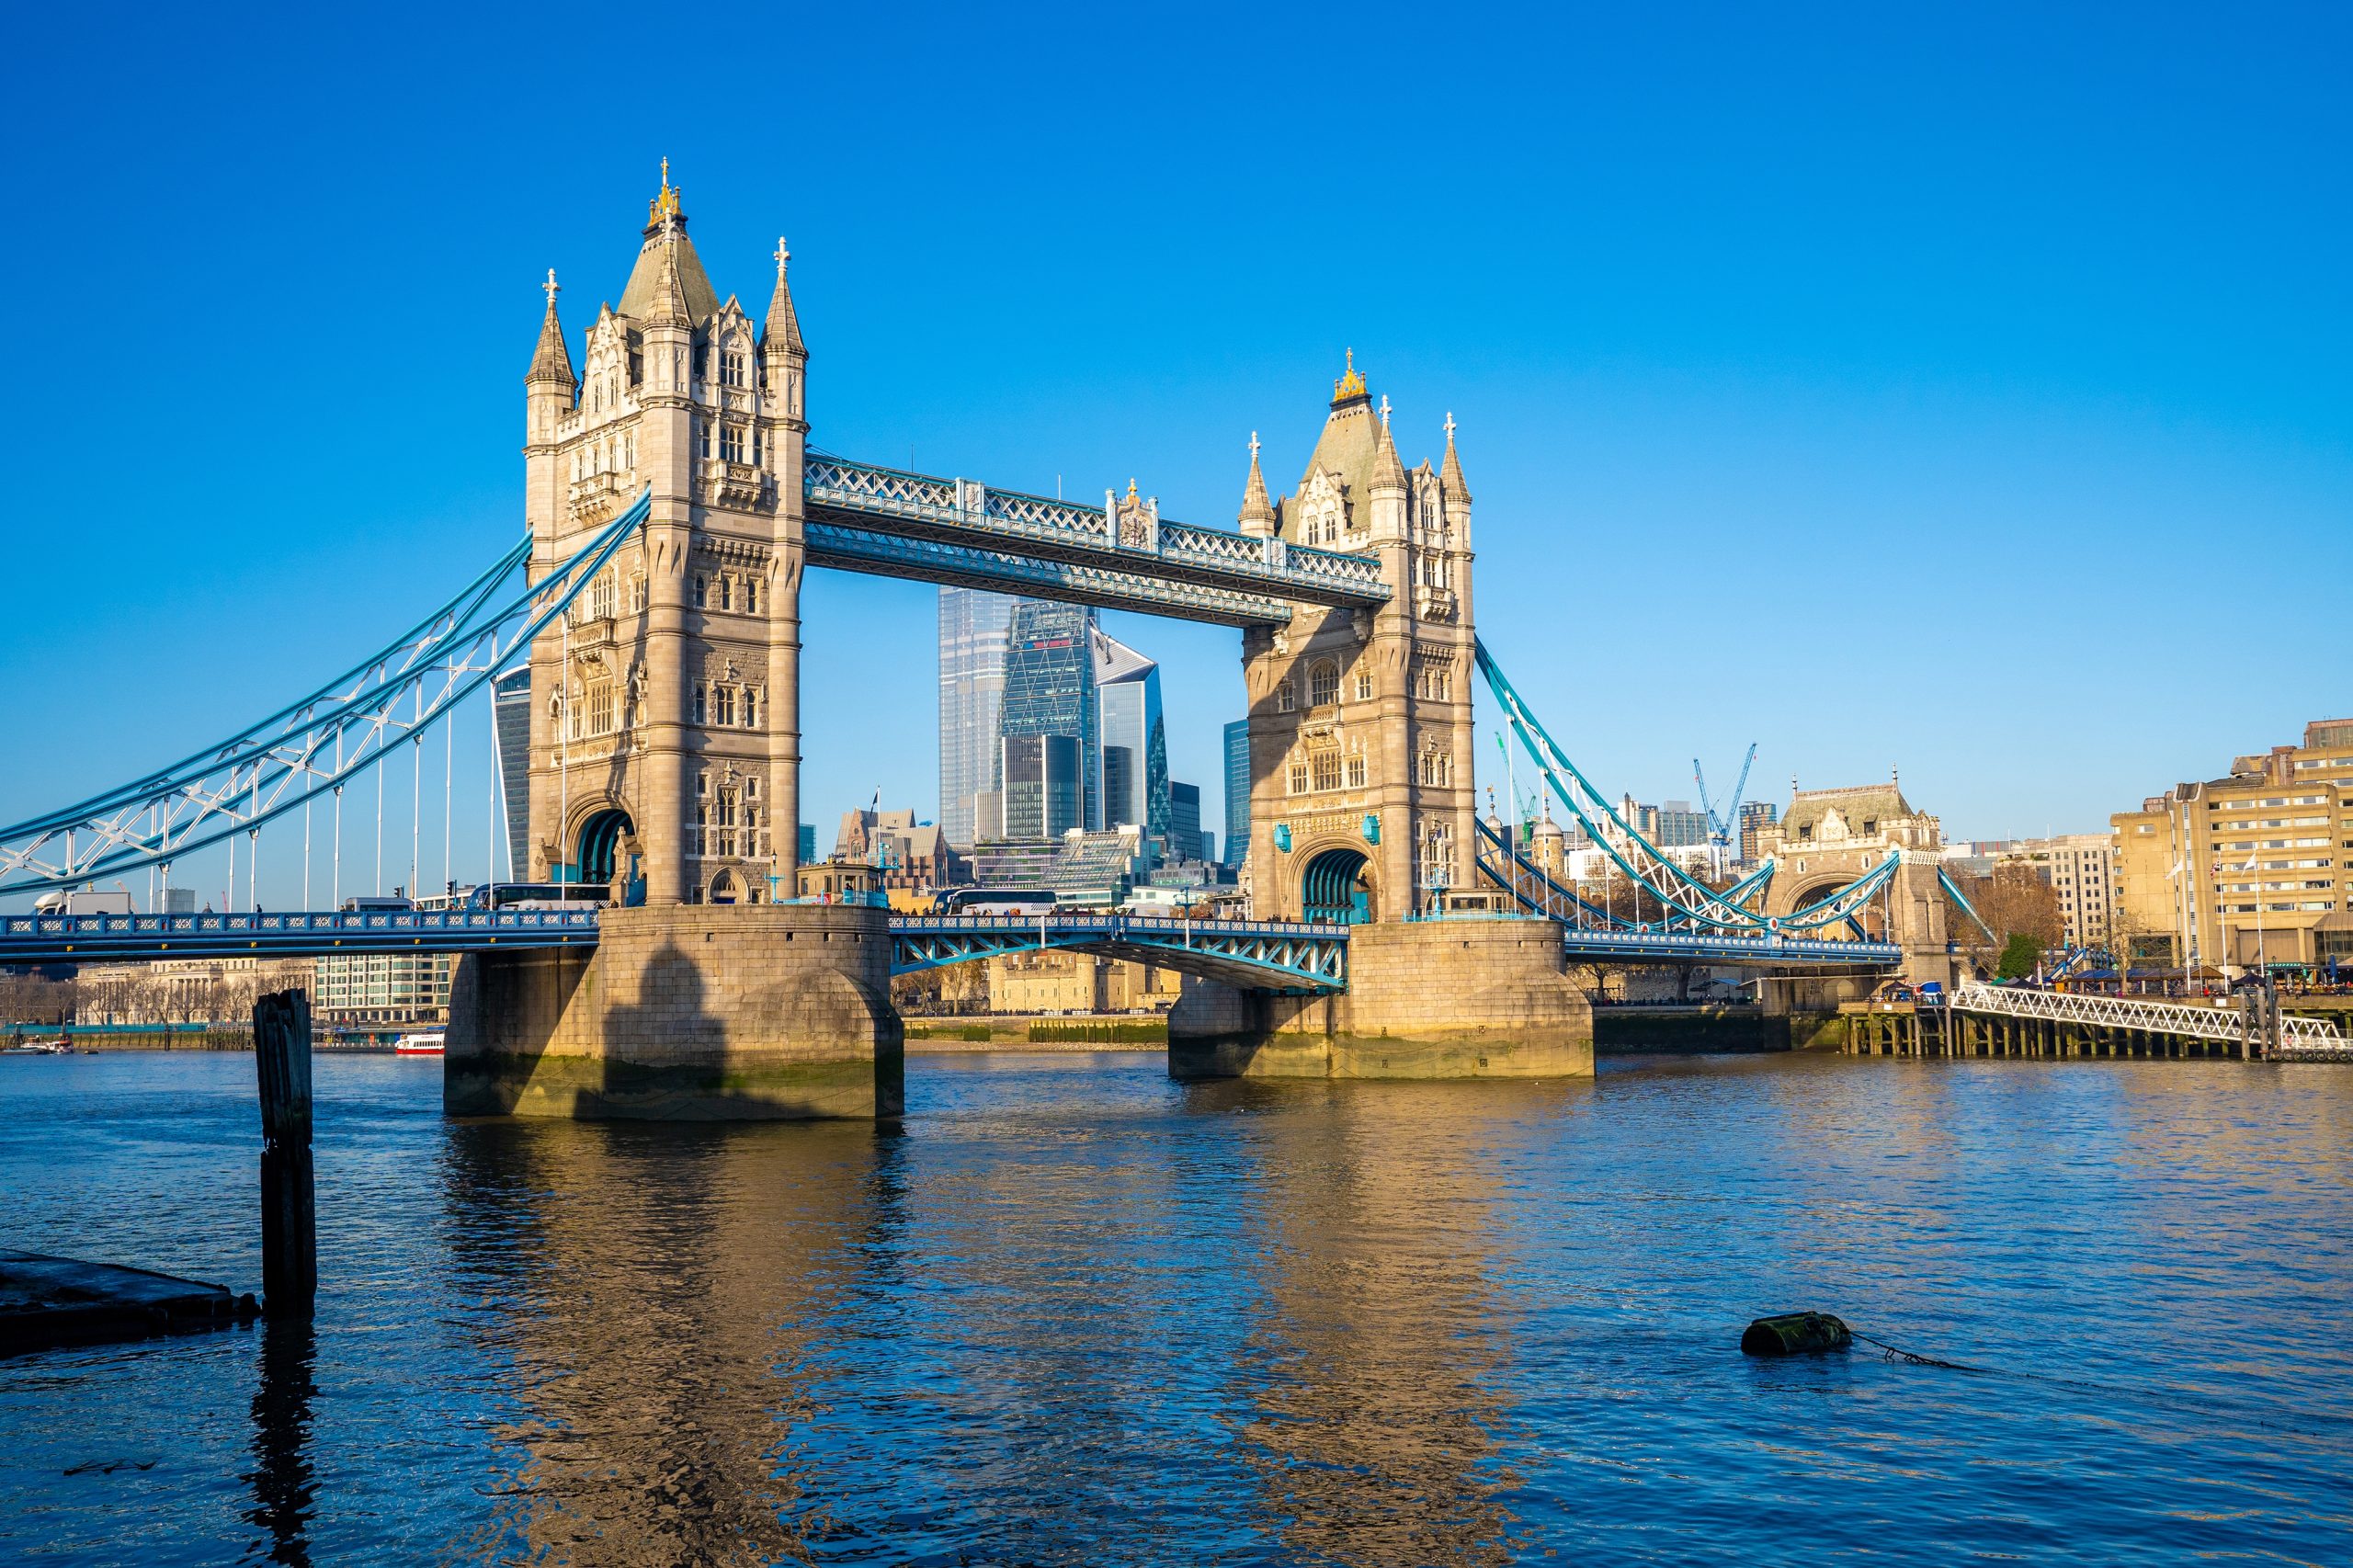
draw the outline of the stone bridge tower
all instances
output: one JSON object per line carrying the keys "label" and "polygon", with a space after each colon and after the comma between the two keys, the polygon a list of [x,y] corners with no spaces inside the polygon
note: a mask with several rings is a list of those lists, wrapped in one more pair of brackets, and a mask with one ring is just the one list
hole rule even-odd
{"label": "stone bridge tower", "polygon": [[779,240],[766,320],[755,323],[733,295],[721,302],[687,233],[687,216],[665,165],[620,304],[602,306],[585,335],[584,366],[576,375],[557,312],[555,276],[527,384],[527,500],[534,576],[545,574],[651,486],[650,520],[531,652],[530,856],[528,878],[616,882],[629,902],[751,903],[791,896],[797,861],[800,606],[806,352],[786,281],[787,251]]}
{"label": "stone bridge tower", "polygon": [[1376,409],[1351,355],[1297,491],[1279,500],[1269,497],[1254,438],[1240,525],[1245,534],[1279,536],[1288,546],[1377,555],[1393,597],[1377,612],[1296,605],[1288,626],[1250,628],[1244,635],[1251,785],[1250,873],[1254,908],[1259,916],[1393,922],[1470,887],[1475,876],[1472,695],[1472,503],[1448,416],[1442,466],[1404,469],[1392,436],[1387,399]]}
{"label": "stone bridge tower", "polygon": [[1904,948],[1906,978],[1950,982],[1946,900],[1938,881],[1942,845],[1939,818],[1915,809],[1903,796],[1898,778],[1884,784],[1792,791],[1791,804],[1780,821],[1761,829],[1756,853],[1778,863],[1766,910],[1779,916],[1808,907],[1869,873],[1893,852],[1903,858],[1892,881],[1856,916],[1871,938],[1894,940]]}
{"label": "stone bridge tower", "polygon": [[1244,663],[1249,706],[1252,906],[1258,916],[1350,922],[1347,992],[1320,998],[1240,991],[1190,980],[1170,1018],[1169,1071],[1180,1079],[1242,1075],[1371,1078],[1581,1076],[1593,1072],[1590,1005],[1567,976],[1558,926],[1544,920],[1416,920],[1476,894],[1471,500],[1448,417],[1442,464],[1405,470],[1392,435],[1386,400],[1376,409],[1351,355],[1297,491],[1279,501],[1269,496],[1254,445],[1239,525],[1245,533],[1280,538],[1288,550],[1334,550],[1378,557],[1392,599],[1376,611],[1292,605],[1288,624],[1245,631]]}

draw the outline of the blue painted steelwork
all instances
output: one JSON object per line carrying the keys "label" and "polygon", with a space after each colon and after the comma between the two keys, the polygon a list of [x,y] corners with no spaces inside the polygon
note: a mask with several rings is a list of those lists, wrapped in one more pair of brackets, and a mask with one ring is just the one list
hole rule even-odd
{"label": "blue painted steelwork", "polygon": [[1177,970],[1245,988],[1323,994],[1346,989],[1348,929],[1346,926],[1279,922],[1200,921],[1108,914],[1052,914],[1037,918],[1016,916],[895,917],[892,921],[894,974],[1013,954],[1052,949],[1082,949]]}
{"label": "blue painted steelwork", "polygon": [[1938,873],[1939,882],[1944,891],[1985,936],[1989,942],[2000,945],[2001,940],[1983,919],[1947,872],[1940,867]]}
{"label": "blue painted steelwork", "polygon": [[297,957],[390,950],[458,952],[503,948],[592,946],[598,937],[597,910],[495,910],[301,912],[176,915],[0,915],[0,963],[20,964],[222,956]]}
{"label": "blue painted steelwork", "polygon": [[[462,952],[559,947],[588,948],[598,940],[597,909],[314,912],[176,915],[0,915],[0,965],[199,957],[313,957],[378,951]],[[895,974],[1043,949],[1076,949],[1175,969],[1246,988],[1322,994],[1347,988],[1349,927],[1343,925],[1169,918],[1116,914],[1060,914],[1043,916],[895,916],[891,919]],[[1570,955],[1634,962],[1683,960],[1878,966],[1899,961],[1894,945],[1651,931],[1606,932],[1572,929],[1563,934]]]}
{"label": "blue painted steelwork", "polygon": [[[1901,863],[1900,852],[1892,852],[1862,878],[1802,908],[1777,917],[1742,907],[1689,873],[1632,828],[1536,720],[1481,641],[1474,646],[1476,664],[1518,737],[1587,834],[1631,881],[1673,911],[1666,921],[1695,929],[1776,932],[1815,930],[1848,922],[1892,877]],[[1628,846],[1649,859],[1658,876],[1640,870],[1625,852]],[[1596,813],[1616,831],[1603,828]]]}
{"label": "blue painted steelwork", "polygon": [[1720,933],[1597,931],[1572,927],[1563,930],[1564,948],[1570,958],[1628,962],[1718,962],[1776,967],[1848,967],[1880,970],[1900,965],[1903,949],[1894,943]]}
{"label": "blue painted steelwork", "polygon": [[1281,623],[1290,619],[1290,603],[1375,608],[1392,597],[1376,557],[1311,549],[1282,540],[1131,514],[1123,531],[1107,508],[990,488],[977,482],[921,474],[813,453],[803,466],[805,535],[812,563],[1236,625]]}
{"label": "blue painted steelwork", "polygon": [[[1899,963],[1902,952],[1895,944],[1867,940],[1834,940],[1711,931],[1670,930],[1656,925],[1616,917],[1582,899],[1523,857],[1510,857],[1520,881],[1508,881],[1489,855],[1480,856],[1480,870],[1529,913],[1563,921],[1564,946],[1572,957],[1631,962],[1710,961],[1816,967],[1836,963],[1877,969]],[[1748,891],[1761,889],[1772,872],[1770,862],[1727,891],[1723,897],[1735,903]],[[1483,822],[1477,824],[1482,837],[1500,855],[1508,849],[1504,838]],[[1527,889],[1531,879],[1557,900],[1549,906]],[[1579,913],[1574,925],[1563,916],[1572,907]]]}
{"label": "blue painted steelwork", "polygon": [[566,608],[649,513],[650,489],[570,559],[509,593],[500,588],[528,560],[528,542],[506,555],[434,615],[326,687],[181,762],[71,807],[0,829],[0,893],[68,887],[106,875],[163,864],[282,816],[380,763],[402,743],[414,744],[517,657]]}

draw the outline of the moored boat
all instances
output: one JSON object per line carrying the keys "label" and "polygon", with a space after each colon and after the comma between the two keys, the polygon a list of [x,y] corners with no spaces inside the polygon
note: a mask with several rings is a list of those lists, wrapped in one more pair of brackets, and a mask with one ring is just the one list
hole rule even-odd
{"label": "moored boat", "polygon": [[394,1054],[404,1056],[439,1056],[444,1053],[445,1035],[444,1031],[421,1031],[401,1035],[394,1042]]}

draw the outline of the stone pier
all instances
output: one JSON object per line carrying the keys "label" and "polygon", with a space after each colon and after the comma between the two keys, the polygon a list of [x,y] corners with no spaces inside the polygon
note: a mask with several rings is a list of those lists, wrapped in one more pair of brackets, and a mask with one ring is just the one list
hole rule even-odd
{"label": "stone pier", "polygon": [[445,1108],[453,1114],[689,1120],[897,1117],[902,1108],[902,1024],[889,996],[890,942],[886,911],[836,906],[699,904],[607,910],[596,949],[484,952],[462,957],[454,976],[445,1062]]}
{"label": "stone pier", "polygon": [[1461,919],[1362,926],[1350,935],[1348,991],[1332,996],[1290,996],[1188,980],[1170,1020],[1169,1071],[1175,1078],[1275,1077],[1388,1079],[1584,1077],[1595,1073],[1591,1005],[1566,974],[1558,925],[1543,919]]}

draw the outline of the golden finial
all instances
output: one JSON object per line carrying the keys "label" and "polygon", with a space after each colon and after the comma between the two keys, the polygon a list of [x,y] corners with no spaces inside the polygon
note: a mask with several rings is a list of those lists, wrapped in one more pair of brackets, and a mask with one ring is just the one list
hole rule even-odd
{"label": "golden finial", "polygon": [[661,190],[649,205],[649,224],[656,224],[680,216],[680,191],[670,184],[668,161],[665,155],[661,161]]}
{"label": "golden finial", "polygon": [[1351,347],[1347,350],[1347,366],[1344,377],[1335,383],[1334,403],[1366,394],[1366,381],[1353,365],[1353,351]]}
{"label": "golden finial", "polygon": [[1138,497],[1138,487],[1136,479],[1131,477],[1128,492],[1128,498],[1132,500]]}

